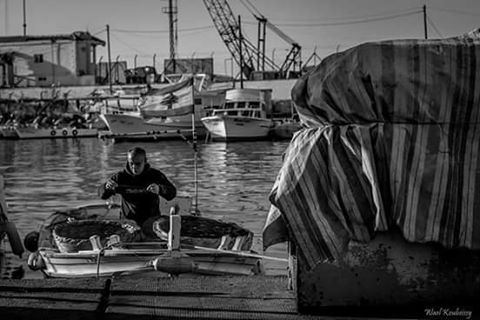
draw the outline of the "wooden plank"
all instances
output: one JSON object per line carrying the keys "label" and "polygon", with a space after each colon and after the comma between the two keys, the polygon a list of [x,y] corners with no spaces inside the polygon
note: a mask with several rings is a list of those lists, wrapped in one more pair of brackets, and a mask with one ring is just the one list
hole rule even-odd
{"label": "wooden plank", "polygon": [[183,276],[172,278],[142,279],[134,280],[126,278],[122,280],[114,280],[111,289],[111,293],[106,311],[106,318],[111,319],[119,318],[126,314],[149,317],[189,319],[294,319],[298,317],[293,292],[287,290],[288,280],[285,276],[279,277],[256,276],[246,277],[237,276],[225,277]]}
{"label": "wooden plank", "polygon": [[89,279],[62,280],[43,280],[0,280],[0,313],[4,319],[36,319],[40,318],[57,319],[67,318],[72,319],[84,319],[88,317],[95,317],[98,312],[103,313],[103,310],[98,310],[101,303],[106,280]]}
{"label": "wooden plank", "polygon": [[279,298],[285,297],[293,297],[293,292],[287,290],[288,286],[288,278],[285,276],[211,276],[189,275],[185,274],[178,277],[170,278],[137,279],[125,278],[120,281],[113,281],[111,291],[117,292],[126,290],[151,292],[163,292],[186,293],[216,293],[223,294],[227,293],[231,296],[242,297],[259,298],[270,297],[274,295]]}

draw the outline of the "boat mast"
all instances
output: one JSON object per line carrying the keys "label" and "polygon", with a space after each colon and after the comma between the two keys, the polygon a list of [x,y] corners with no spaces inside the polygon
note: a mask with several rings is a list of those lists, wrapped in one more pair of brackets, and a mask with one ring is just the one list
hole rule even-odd
{"label": "boat mast", "polygon": [[193,142],[192,144],[194,152],[194,181],[195,197],[194,202],[193,215],[198,215],[198,185],[197,170],[198,172],[197,163],[197,156],[198,152],[197,147],[197,137],[195,123],[195,104],[194,93],[195,89],[194,84],[194,78],[192,75],[191,84],[192,88],[191,92],[192,96],[192,138]]}

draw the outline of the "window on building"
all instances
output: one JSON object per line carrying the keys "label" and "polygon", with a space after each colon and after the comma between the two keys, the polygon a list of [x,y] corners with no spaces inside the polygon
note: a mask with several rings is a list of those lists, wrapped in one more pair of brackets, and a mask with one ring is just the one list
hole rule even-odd
{"label": "window on building", "polygon": [[260,103],[258,102],[253,101],[249,103],[249,106],[252,108],[260,108]]}
{"label": "window on building", "polygon": [[43,54],[35,54],[33,55],[34,61],[34,63],[43,63],[44,59],[43,61]]}
{"label": "window on building", "polygon": [[242,108],[245,108],[246,107],[246,103],[244,102],[238,102],[236,108],[240,108],[238,109]]}
{"label": "window on building", "polygon": [[45,77],[38,77],[38,81],[45,81],[48,79]]}

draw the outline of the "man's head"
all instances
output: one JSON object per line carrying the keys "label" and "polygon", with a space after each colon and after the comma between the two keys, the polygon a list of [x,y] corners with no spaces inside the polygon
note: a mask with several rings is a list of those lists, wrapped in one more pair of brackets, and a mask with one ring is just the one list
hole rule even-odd
{"label": "man's head", "polygon": [[129,168],[133,175],[139,175],[144,171],[145,165],[147,161],[146,154],[145,150],[139,147],[135,147],[135,148],[130,149],[127,154],[127,163]]}

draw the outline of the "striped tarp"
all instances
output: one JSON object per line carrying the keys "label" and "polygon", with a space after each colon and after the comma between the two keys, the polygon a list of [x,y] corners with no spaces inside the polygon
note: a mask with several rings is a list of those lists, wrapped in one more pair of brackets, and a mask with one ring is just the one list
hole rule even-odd
{"label": "striped tarp", "polygon": [[407,240],[414,242],[437,242],[448,248],[461,247],[480,249],[480,170],[479,161],[480,139],[480,39],[473,33],[465,36],[440,40],[401,40],[367,43],[327,58],[312,72],[298,81],[292,91],[292,98],[303,122],[309,127],[295,134],[286,152],[284,162],[270,196],[273,207],[264,230],[264,247],[268,246],[283,238],[274,233],[278,221],[284,222],[311,267],[322,261],[339,259],[349,240],[368,242],[379,231],[399,228]]}

